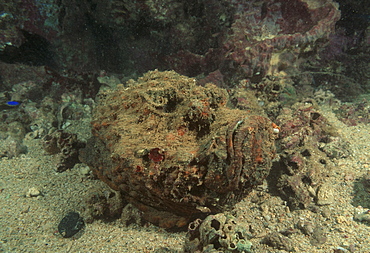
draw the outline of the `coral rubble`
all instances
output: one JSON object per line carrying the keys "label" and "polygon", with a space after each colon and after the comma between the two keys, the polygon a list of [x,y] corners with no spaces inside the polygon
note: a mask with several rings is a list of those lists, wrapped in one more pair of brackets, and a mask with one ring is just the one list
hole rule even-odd
{"label": "coral rubble", "polygon": [[347,143],[338,136],[337,129],[333,127],[320,111],[315,101],[311,99],[304,100],[306,101],[296,103],[290,108],[284,108],[281,113],[277,118],[277,122],[281,128],[281,132],[279,141],[280,155],[280,161],[281,165],[278,173],[280,174],[277,185],[279,190],[283,197],[287,199],[289,204],[293,208],[306,208],[313,204],[314,199],[319,206],[324,202],[321,195],[323,191],[320,189],[325,181],[324,178],[330,174],[333,167],[332,158],[348,157],[350,153]]}
{"label": "coral rubble", "polygon": [[62,130],[57,130],[51,134],[45,135],[43,139],[43,146],[45,151],[50,154],[57,155],[58,159],[58,162],[56,166],[56,172],[62,172],[73,167],[77,163],[79,162],[78,156],[80,148],[84,148],[85,144],[77,139],[77,135],[65,132]]}
{"label": "coral rubble", "polygon": [[222,213],[214,215],[211,215],[203,220],[198,219],[190,223],[188,228],[188,232],[185,244],[185,252],[248,252],[252,252],[252,243],[248,240],[250,235],[247,224],[239,223],[233,216]]}
{"label": "coral rubble", "polygon": [[[164,72],[150,71],[137,81],[129,80],[127,88],[119,84],[116,89],[101,92],[98,96],[98,103],[95,110],[92,125],[93,137],[81,153],[81,159],[91,167],[96,175],[114,189],[123,192],[127,200],[146,213],[152,213],[145,218],[164,227],[184,226],[192,217],[222,211],[233,205],[263,181],[268,174],[275,154],[274,142],[279,128],[265,117],[256,114],[252,111],[245,111],[228,107],[229,99],[226,90],[219,88],[212,84],[206,84],[205,87],[196,86],[196,81],[171,71]],[[168,212],[183,218],[172,217],[167,223],[165,217],[169,217]]]}

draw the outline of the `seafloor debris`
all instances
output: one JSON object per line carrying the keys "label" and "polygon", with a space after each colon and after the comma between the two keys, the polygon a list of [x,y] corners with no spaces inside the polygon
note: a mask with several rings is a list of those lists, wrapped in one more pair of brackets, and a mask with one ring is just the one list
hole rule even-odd
{"label": "seafloor debris", "polygon": [[252,252],[252,244],[249,240],[251,236],[247,229],[248,225],[236,221],[236,220],[233,216],[222,213],[214,215],[210,215],[203,220],[197,219],[189,224],[187,238],[186,238],[184,251],[189,253],[198,252]]}
{"label": "seafloor debris", "polygon": [[42,194],[39,189],[35,187],[30,187],[32,188],[29,188],[25,195],[25,196],[29,198],[34,197],[42,196]]}
{"label": "seafloor debris", "polygon": [[[352,205],[356,206],[360,206],[368,208],[370,208],[370,171],[366,171],[362,177],[357,181],[355,182],[353,190],[353,198]],[[370,212],[367,212],[368,216],[370,216]]]}
{"label": "seafloor debris", "polygon": [[362,100],[362,101],[350,104],[342,104],[335,112],[339,120],[340,120],[344,123],[349,126],[355,126],[362,123],[367,124],[370,122],[370,108],[369,103],[366,99]]}
{"label": "seafloor debris", "polygon": [[274,140],[279,130],[277,126],[264,116],[255,115],[253,111],[245,111],[228,107],[228,96],[227,91],[209,83],[204,87],[196,86],[196,81],[171,71],[166,72],[152,71],[135,81],[128,81],[128,88],[121,85],[114,89],[99,94],[92,124],[93,137],[88,143],[81,156],[82,160],[89,165],[97,176],[112,188],[124,193],[125,198],[147,214],[145,219],[164,227],[185,226],[188,220],[195,216],[223,211],[237,202],[263,181],[268,174],[275,154]]}
{"label": "seafloor debris", "polygon": [[50,134],[46,135],[43,139],[43,146],[45,151],[50,154],[54,154],[58,156],[59,163],[56,166],[56,172],[62,172],[73,167],[79,161],[78,157],[79,153],[79,149],[84,147],[86,143],[83,143],[77,139],[77,135],[75,134],[65,132],[62,130],[58,130]]}
{"label": "seafloor debris", "polygon": [[279,146],[282,151],[280,155],[280,164],[278,174],[277,187],[284,198],[288,200],[289,204],[292,208],[306,208],[313,203],[314,198],[320,206],[326,204],[332,201],[329,192],[321,191],[320,187],[324,182],[325,176],[329,175],[333,164],[331,160],[333,158],[347,157],[350,153],[348,146],[338,135],[336,128],[334,128],[320,111],[315,101],[310,99],[295,104],[290,108],[283,108],[277,119],[281,129],[279,142]]}
{"label": "seafloor debris", "polygon": [[365,222],[370,224],[370,210],[367,210],[367,211],[360,213],[355,214],[354,216],[354,220],[362,222]]}
{"label": "seafloor debris", "polygon": [[82,217],[76,212],[69,212],[60,222],[58,226],[58,230],[61,235],[66,238],[72,237],[74,235],[82,229],[84,228],[85,224]]}
{"label": "seafloor debris", "polygon": [[94,219],[101,219],[107,221],[113,220],[120,217],[122,213],[122,210],[126,203],[123,200],[120,193],[110,189],[105,185],[100,186],[102,187],[97,186],[90,192],[86,201],[86,205],[85,212],[81,215],[83,215],[87,223],[91,223]]}
{"label": "seafloor debris", "polygon": [[14,136],[7,136],[3,137],[1,131],[0,134],[0,157],[6,157],[11,158],[19,156],[19,155],[27,152],[27,147],[23,145],[21,140],[13,137]]}
{"label": "seafloor debris", "polygon": [[265,237],[262,242],[272,247],[280,250],[284,250],[290,252],[294,250],[292,240],[288,237],[278,232],[272,232]]}

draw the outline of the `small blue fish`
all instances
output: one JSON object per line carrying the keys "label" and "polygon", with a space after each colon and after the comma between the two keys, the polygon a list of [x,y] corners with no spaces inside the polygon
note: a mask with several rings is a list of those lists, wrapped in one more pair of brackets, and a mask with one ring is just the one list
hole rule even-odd
{"label": "small blue fish", "polygon": [[0,110],[6,110],[16,108],[21,104],[21,102],[15,101],[8,101],[0,99]]}
{"label": "small blue fish", "polygon": [[13,107],[20,105],[20,102],[14,101],[9,101],[5,103],[7,104],[6,105]]}

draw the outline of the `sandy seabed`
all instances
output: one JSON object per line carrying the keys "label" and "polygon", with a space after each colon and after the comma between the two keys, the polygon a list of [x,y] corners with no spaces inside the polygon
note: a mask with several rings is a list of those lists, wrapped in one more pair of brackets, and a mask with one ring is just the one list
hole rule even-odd
{"label": "sandy seabed", "polygon": [[[185,232],[169,232],[150,224],[144,226],[133,224],[126,228],[119,219],[112,222],[105,222],[98,220],[86,225],[84,229],[71,238],[63,238],[57,231],[58,224],[65,214],[72,210],[80,212],[91,190],[98,187],[106,187],[103,182],[87,178],[82,172],[85,166],[80,164],[71,170],[60,173],[55,172],[55,161],[42,148],[40,139],[24,140],[28,153],[12,159],[2,158],[0,164],[0,252],[182,252],[186,234]],[[370,130],[368,125],[347,126],[338,120],[328,106],[320,110],[331,124],[337,128],[342,138],[349,143],[352,153],[348,158],[334,160],[335,165],[327,180],[331,186],[330,190],[334,197],[334,201],[328,205],[320,207],[320,212],[305,210],[290,211],[285,202],[279,197],[269,193],[268,188],[261,187],[253,192],[237,205],[232,212],[238,219],[255,228],[254,237],[250,240],[253,244],[253,252],[286,252],[261,243],[263,237],[274,231],[294,230],[297,223],[312,224],[314,234],[318,227],[322,236],[296,232],[289,235],[294,251],[301,252],[370,252],[370,225],[354,220],[354,215],[359,212],[365,212],[369,207],[354,206],[354,186],[370,169]],[[263,194],[266,198],[262,205],[253,202],[254,196]],[[27,196],[30,188],[35,188],[41,193],[38,197]],[[90,128],[89,122],[78,122],[85,132]]]}

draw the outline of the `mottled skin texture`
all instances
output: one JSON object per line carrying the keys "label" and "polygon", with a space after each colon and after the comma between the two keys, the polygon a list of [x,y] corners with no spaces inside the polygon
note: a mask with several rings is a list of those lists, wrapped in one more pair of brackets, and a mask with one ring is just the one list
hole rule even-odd
{"label": "mottled skin texture", "polygon": [[[151,71],[146,74],[136,82],[130,80],[128,88],[120,86],[116,89],[101,93],[94,113],[93,130],[94,137],[89,141],[82,157],[85,162],[90,165],[96,175],[114,189],[121,191],[126,198],[146,213],[152,213],[145,218],[164,227],[183,226],[189,219],[203,214],[214,213],[227,209],[247,194],[268,175],[275,153],[274,140],[276,136],[272,122],[263,116],[255,115],[250,111],[228,108],[228,95],[226,91],[211,84],[201,87],[195,85],[195,80],[170,72]],[[177,217],[165,222],[167,216],[169,211]]]}

